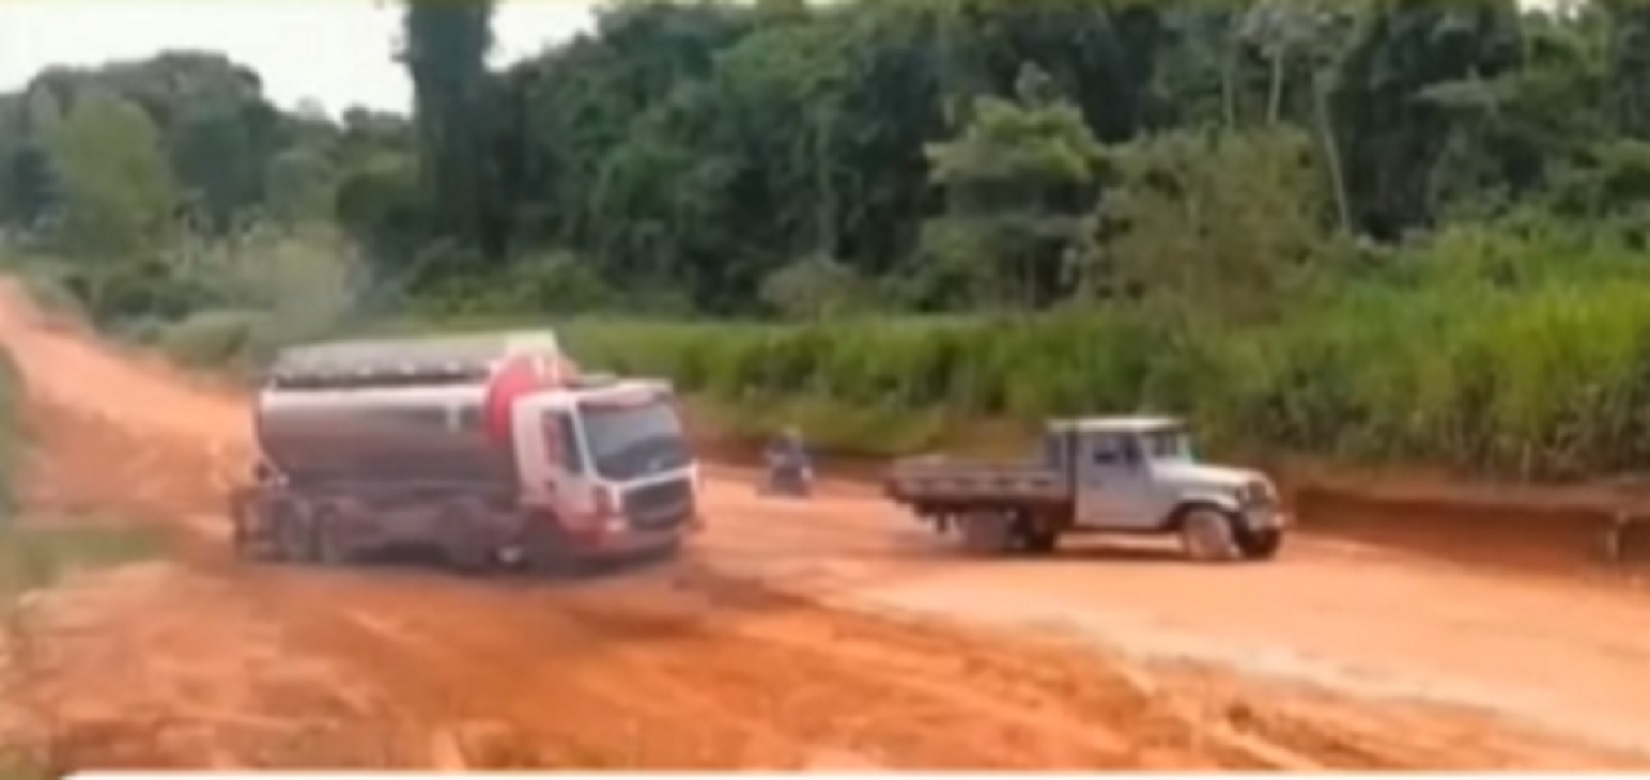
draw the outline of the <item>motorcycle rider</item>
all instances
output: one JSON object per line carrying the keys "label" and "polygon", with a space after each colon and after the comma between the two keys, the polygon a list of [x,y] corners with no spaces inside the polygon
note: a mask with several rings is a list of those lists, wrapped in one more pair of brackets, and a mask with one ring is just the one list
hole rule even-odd
{"label": "motorcycle rider", "polygon": [[809,492],[813,475],[812,463],[800,431],[796,426],[787,426],[768,446],[766,454],[769,469],[768,478],[769,485],[775,492],[805,494]]}

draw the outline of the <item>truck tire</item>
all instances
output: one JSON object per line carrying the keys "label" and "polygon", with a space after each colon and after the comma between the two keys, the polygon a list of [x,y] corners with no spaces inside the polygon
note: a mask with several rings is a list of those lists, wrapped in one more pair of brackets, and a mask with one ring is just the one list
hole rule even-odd
{"label": "truck tire", "polygon": [[1238,526],[1234,537],[1239,553],[1244,560],[1259,561],[1270,560],[1275,557],[1282,545],[1284,533],[1281,529],[1274,528],[1264,529],[1252,529]]}
{"label": "truck tire", "polygon": [[269,558],[269,551],[253,528],[254,519],[253,514],[258,508],[257,502],[246,491],[236,491],[228,497],[228,516],[231,522],[231,539],[232,549],[237,559],[253,561]]}
{"label": "truck tire", "polygon": [[522,545],[522,566],[529,574],[559,578],[579,579],[587,575],[595,568],[593,564],[576,556],[557,527],[533,527],[525,536]]}
{"label": "truck tire", "polygon": [[315,559],[315,540],[306,513],[291,505],[278,505],[271,510],[272,534],[275,538],[276,559],[284,562],[299,563],[311,562]]}
{"label": "truck tire", "polygon": [[1212,505],[1198,505],[1190,508],[1183,514],[1179,526],[1182,548],[1190,559],[1201,562],[1225,562],[1237,559],[1240,554],[1236,537],[1239,524],[1230,514]]}
{"label": "truck tire", "polygon": [[472,540],[464,539],[454,539],[446,544],[443,553],[449,567],[462,574],[474,576],[482,576],[492,573],[500,559],[495,547]]}
{"label": "truck tire", "polygon": [[349,564],[353,559],[353,552],[345,540],[347,536],[339,512],[329,506],[315,510],[308,524],[311,537],[311,555],[309,560],[322,565],[333,566],[341,566]]}

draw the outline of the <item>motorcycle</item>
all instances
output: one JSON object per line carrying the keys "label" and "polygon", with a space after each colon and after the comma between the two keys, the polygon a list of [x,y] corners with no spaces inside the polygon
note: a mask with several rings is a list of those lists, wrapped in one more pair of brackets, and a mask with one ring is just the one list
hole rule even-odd
{"label": "motorcycle", "polygon": [[811,496],[813,477],[811,466],[802,460],[779,453],[769,452],[766,459],[766,468],[762,482],[758,486],[758,495],[797,498],[807,498]]}

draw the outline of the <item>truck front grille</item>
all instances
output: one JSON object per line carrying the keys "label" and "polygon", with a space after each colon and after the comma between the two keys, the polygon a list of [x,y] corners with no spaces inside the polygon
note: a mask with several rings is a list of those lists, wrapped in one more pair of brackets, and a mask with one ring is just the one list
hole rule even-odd
{"label": "truck front grille", "polygon": [[693,513],[693,493],[691,480],[682,478],[629,489],[624,494],[623,509],[633,528],[650,531],[670,529],[685,523]]}

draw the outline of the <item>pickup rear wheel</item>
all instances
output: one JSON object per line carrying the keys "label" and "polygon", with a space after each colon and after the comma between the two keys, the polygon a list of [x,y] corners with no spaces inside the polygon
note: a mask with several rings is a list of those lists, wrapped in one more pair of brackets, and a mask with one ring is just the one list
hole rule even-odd
{"label": "pickup rear wheel", "polygon": [[1016,524],[1011,516],[1000,511],[972,511],[955,518],[964,549],[971,553],[988,555],[1004,553],[1012,549],[1016,540]]}
{"label": "pickup rear wheel", "polygon": [[1056,551],[1059,541],[1059,531],[1049,525],[1038,521],[1038,518],[1022,514],[1014,522],[1015,547],[1020,551],[1032,555],[1047,555]]}
{"label": "pickup rear wheel", "polygon": [[1022,542],[1026,552],[1038,555],[1048,555],[1057,551],[1059,543],[1059,533],[1051,529],[1041,528],[1033,528],[1023,535]]}

